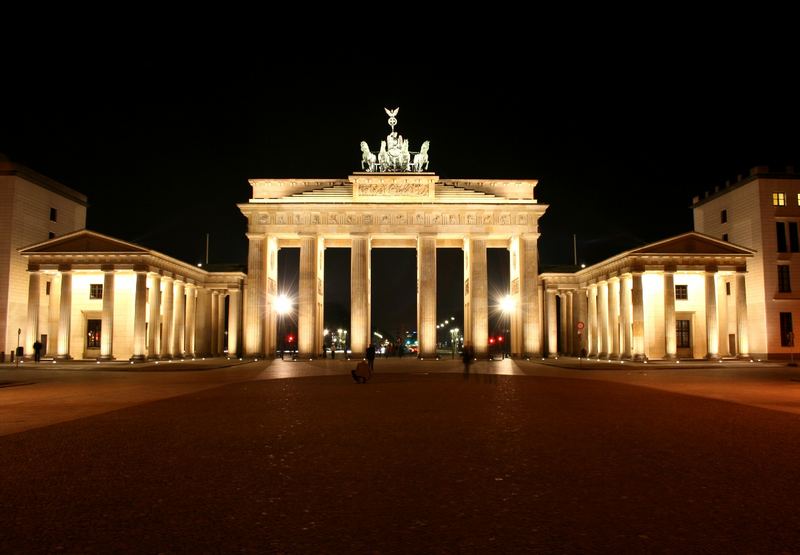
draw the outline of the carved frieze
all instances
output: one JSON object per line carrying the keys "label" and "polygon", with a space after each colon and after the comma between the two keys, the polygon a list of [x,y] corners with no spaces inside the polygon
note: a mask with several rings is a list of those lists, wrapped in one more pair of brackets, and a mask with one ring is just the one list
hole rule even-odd
{"label": "carved frieze", "polygon": [[469,226],[508,225],[526,226],[531,223],[529,215],[524,213],[495,213],[491,212],[469,213],[446,212],[428,213],[423,212],[405,213],[399,213],[389,210],[374,213],[352,212],[315,212],[311,213],[301,212],[258,213],[254,218],[254,223],[258,225],[294,226],[346,225],[351,226],[378,224],[383,225],[450,226],[465,225]]}

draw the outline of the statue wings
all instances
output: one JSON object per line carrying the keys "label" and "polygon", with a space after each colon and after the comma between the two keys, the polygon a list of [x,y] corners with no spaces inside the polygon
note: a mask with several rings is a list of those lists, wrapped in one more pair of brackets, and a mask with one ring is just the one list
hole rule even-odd
{"label": "statue wings", "polygon": [[386,114],[390,117],[395,117],[399,111],[399,107],[392,110],[385,108],[385,110]]}

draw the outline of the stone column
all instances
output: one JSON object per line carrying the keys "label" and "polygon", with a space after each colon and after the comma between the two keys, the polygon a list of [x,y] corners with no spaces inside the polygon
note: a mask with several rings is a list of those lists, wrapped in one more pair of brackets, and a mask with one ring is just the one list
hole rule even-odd
{"label": "stone column", "polygon": [[173,351],[172,349],[174,337],[173,332],[173,281],[172,277],[162,276],[163,287],[162,300],[163,308],[161,318],[162,325],[161,334],[161,346],[160,355],[162,359],[168,359],[172,357]]}
{"label": "stone column", "polygon": [[707,344],[707,359],[719,359],[719,334],[717,314],[716,289],[716,268],[710,267],[706,269],[705,280],[705,296],[706,318]]}
{"label": "stone column", "polygon": [[197,290],[195,285],[191,283],[187,283],[185,288],[186,296],[186,316],[185,329],[184,348],[186,356],[190,357],[194,357],[196,353],[196,303]]}
{"label": "stone column", "polygon": [[34,356],[33,343],[39,340],[39,316],[40,294],[40,273],[38,269],[29,271],[29,282],[26,329],[24,348],[24,353],[29,356]]}
{"label": "stone column", "polygon": [[133,347],[133,353],[132,360],[145,360],[145,335],[146,321],[147,281],[147,272],[137,270],[136,275],[134,305]]}
{"label": "stone column", "polygon": [[264,340],[266,335],[265,326],[265,321],[267,306],[267,276],[266,265],[267,261],[266,250],[267,239],[263,235],[248,233],[249,244],[248,259],[248,272],[246,281],[244,313],[245,328],[244,345],[245,355],[249,357],[262,356],[265,352]]}
{"label": "stone column", "polygon": [[115,276],[115,272],[113,268],[104,268],[104,279],[102,309],[101,332],[101,349],[100,356],[101,360],[109,360],[113,359],[113,332],[114,310]]}
{"label": "stone column", "polygon": [[467,324],[467,309],[469,313],[468,323],[469,336],[465,336],[465,342],[470,342],[474,349],[477,356],[486,355],[488,351],[488,288],[486,246],[485,238],[478,238],[474,236],[467,236],[465,240],[465,253],[464,257],[466,270],[465,291],[465,328]]}
{"label": "stone column", "polygon": [[270,236],[265,241],[266,286],[266,291],[267,307],[264,316],[263,324],[264,346],[266,356],[275,356],[277,352],[277,346],[278,316],[277,311],[274,307],[278,296],[277,286],[278,278],[278,252],[279,250],[277,238]]}
{"label": "stone column", "polygon": [[522,324],[522,337],[525,355],[539,357],[542,351],[541,342],[541,320],[539,294],[538,265],[538,233],[526,233],[521,236],[519,252],[519,282],[521,309],[520,313]]}
{"label": "stone column", "polygon": [[588,356],[595,357],[599,354],[599,331],[597,309],[597,302],[598,286],[595,284],[590,284],[588,291],[588,318],[589,322],[587,327],[589,331],[587,338],[589,345]]}
{"label": "stone column", "polygon": [[552,289],[545,289],[546,299],[545,303],[547,311],[547,337],[548,341],[547,346],[547,354],[549,358],[557,357],[557,319],[556,296],[556,290]]}
{"label": "stone column", "polygon": [[322,313],[321,301],[323,297],[323,288],[322,275],[323,261],[321,257],[322,252],[319,238],[314,233],[300,236],[300,266],[298,316],[298,357],[310,359],[319,356],[321,352],[322,339],[321,335]]}
{"label": "stone column", "polygon": [[737,269],[736,278],[736,296],[737,318],[737,328],[738,356],[744,358],[749,358],[749,341],[748,332],[749,328],[748,321],[746,292],[745,269]]}
{"label": "stone column", "polygon": [[[588,354],[587,341],[588,326],[586,325],[588,313],[587,290],[582,288],[575,291],[574,300],[575,324],[576,328],[575,332],[576,336],[575,351],[574,355],[581,356],[581,349],[586,349]],[[583,322],[584,326],[583,330],[577,331],[577,322]]]}
{"label": "stone column", "polygon": [[241,292],[239,289],[231,289],[229,293],[228,328],[228,334],[227,338],[228,348],[228,355],[232,357],[238,357],[239,351],[239,338],[241,334],[240,316]]}
{"label": "stone column", "polygon": [[645,360],[644,328],[643,289],[642,272],[632,272],[632,288],[631,292],[633,324],[632,339],[632,348],[634,360]]}
{"label": "stone column", "polygon": [[195,322],[195,355],[202,357],[210,355],[211,348],[210,337],[211,305],[210,291],[204,287],[197,288],[197,301]]}
{"label": "stone column", "polygon": [[419,234],[417,245],[417,308],[419,352],[419,358],[436,358],[437,333],[436,306],[437,271],[436,262],[436,239],[435,234]]}
{"label": "stone column", "polygon": [[173,353],[176,357],[183,357],[184,350],[185,328],[185,282],[181,279],[176,279],[175,282],[173,306],[173,341],[172,345]]}
{"label": "stone column", "polygon": [[622,333],[622,358],[629,359],[633,357],[633,343],[632,324],[631,320],[632,314],[632,291],[631,276],[627,275],[622,277],[621,282],[621,308],[620,313]]}
{"label": "stone column", "polygon": [[217,323],[216,349],[219,356],[224,355],[225,347],[224,341],[225,335],[225,305],[226,293],[221,291],[218,296]]}
{"label": "stone column", "polygon": [[72,273],[71,269],[63,269],[61,272],[61,293],[59,315],[58,348],[57,359],[71,359],[70,353],[71,313],[72,289]]}
{"label": "stone column", "polygon": [[609,358],[616,360],[620,358],[621,351],[620,348],[619,317],[620,305],[620,281],[618,277],[609,278],[608,284],[609,292],[609,316],[610,338],[610,347]]}
{"label": "stone column", "polygon": [[599,299],[598,297],[599,337],[600,341],[599,348],[599,358],[606,359],[609,357],[610,348],[609,347],[609,307],[608,282],[604,281],[599,284],[598,289]]}
{"label": "stone column", "polygon": [[161,324],[161,276],[157,274],[151,275],[149,320],[148,337],[148,358],[153,359],[158,359],[160,348],[160,337],[159,333]]}
{"label": "stone column", "polygon": [[568,339],[567,341],[568,331],[567,304],[567,293],[563,290],[558,296],[560,303],[560,325],[558,328],[558,336],[561,344],[561,348],[558,352],[562,354],[568,353]]}
{"label": "stone column", "polygon": [[210,352],[211,356],[218,356],[220,353],[218,349],[219,319],[219,292],[216,290],[211,290],[211,305],[210,316],[211,320],[210,325]]}
{"label": "stone column", "polygon": [[664,310],[665,332],[665,359],[677,359],[676,321],[675,302],[675,291],[674,276],[675,268],[666,267],[664,271]]}
{"label": "stone column", "polygon": [[371,309],[370,304],[370,242],[368,234],[352,234],[351,239],[351,256],[350,260],[351,272],[351,320],[350,341],[353,358],[365,358],[367,348],[371,340],[370,313]]}
{"label": "stone column", "polygon": [[566,315],[565,322],[567,343],[564,348],[564,353],[570,356],[574,354],[574,346],[576,342],[575,334],[574,309],[574,300],[573,291],[566,291]]}
{"label": "stone column", "polygon": [[51,283],[49,300],[48,327],[48,334],[47,355],[55,357],[58,352],[58,338],[60,298],[61,284],[61,275],[58,273],[53,276]]}

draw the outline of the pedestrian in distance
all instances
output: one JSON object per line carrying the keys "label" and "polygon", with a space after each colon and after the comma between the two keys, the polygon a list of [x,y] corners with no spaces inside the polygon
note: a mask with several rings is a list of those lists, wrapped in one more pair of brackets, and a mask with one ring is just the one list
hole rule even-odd
{"label": "pedestrian in distance", "polygon": [[38,341],[35,341],[33,345],[34,355],[34,359],[36,363],[40,363],[41,355],[42,343],[37,340]]}
{"label": "pedestrian in distance", "polygon": [[469,379],[470,373],[470,366],[473,361],[473,353],[471,345],[468,343],[464,344],[462,352],[462,358],[464,366],[463,377],[465,379]]}
{"label": "pedestrian in distance", "polygon": [[376,350],[374,344],[370,343],[368,347],[366,352],[366,356],[370,370],[370,371],[374,371],[374,363]]}

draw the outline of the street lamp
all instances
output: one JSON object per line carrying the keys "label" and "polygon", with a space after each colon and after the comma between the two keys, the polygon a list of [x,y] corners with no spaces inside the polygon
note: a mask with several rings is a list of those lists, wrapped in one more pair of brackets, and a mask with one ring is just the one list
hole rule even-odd
{"label": "street lamp", "polygon": [[456,350],[456,346],[458,335],[459,329],[457,328],[451,328],[450,330],[451,338],[452,358],[455,359]]}

